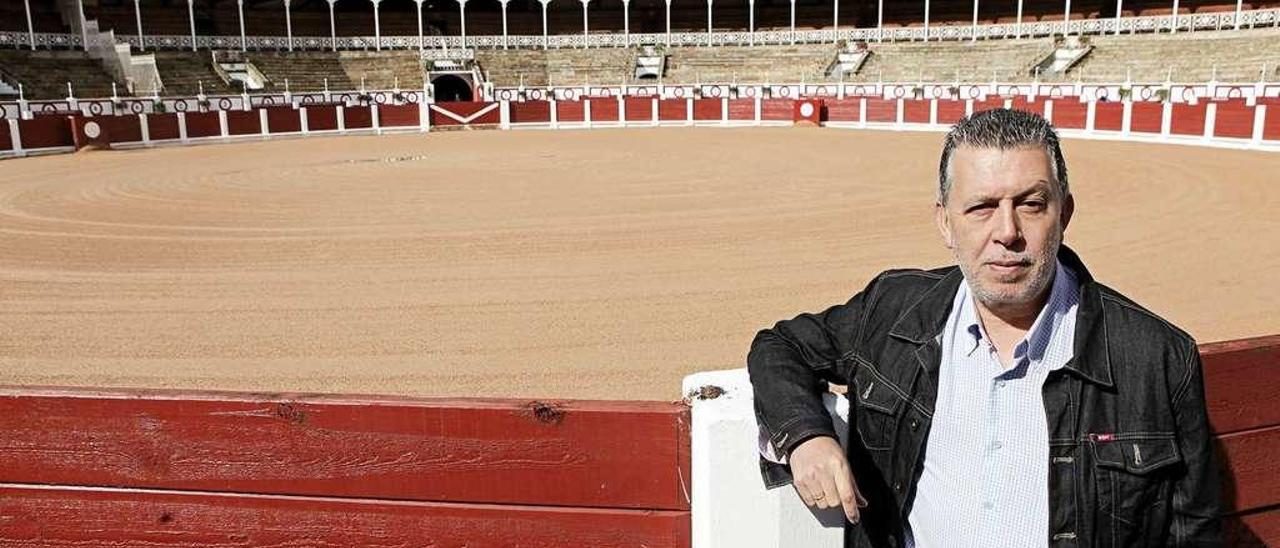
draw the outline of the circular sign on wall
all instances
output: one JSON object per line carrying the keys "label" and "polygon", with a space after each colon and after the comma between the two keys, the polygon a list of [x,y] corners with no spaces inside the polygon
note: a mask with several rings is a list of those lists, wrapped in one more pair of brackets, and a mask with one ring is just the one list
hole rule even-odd
{"label": "circular sign on wall", "polygon": [[85,136],[91,139],[97,139],[101,134],[101,127],[97,122],[89,121],[84,124],[83,129]]}
{"label": "circular sign on wall", "polygon": [[800,105],[800,113],[803,117],[807,118],[813,116],[814,112],[814,105],[809,102],[805,102]]}

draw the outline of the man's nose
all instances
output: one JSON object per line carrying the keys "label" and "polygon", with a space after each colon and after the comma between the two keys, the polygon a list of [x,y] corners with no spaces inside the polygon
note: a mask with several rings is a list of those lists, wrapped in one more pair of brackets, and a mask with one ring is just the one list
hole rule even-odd
{"label": "man's nose", "polygon": [[1020,224],[1014,207],[1008,203],[1003,203],[997,209],[995,221],[996,225],[993,229],[992,239],[996,242],[1006,247],[1011,247],[1021,239],[1021,233]]}

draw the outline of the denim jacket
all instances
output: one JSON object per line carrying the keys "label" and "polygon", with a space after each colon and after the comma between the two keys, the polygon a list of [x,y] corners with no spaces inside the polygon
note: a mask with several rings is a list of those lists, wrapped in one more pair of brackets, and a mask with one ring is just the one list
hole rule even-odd
{"label": "denim jacket", "polygon": [[[1092,278],[1076,254],[1063,245],[1058,258],[1079,276],[1080,294],[1072,360],[1049,375],[1042,388],[1050,442],[1048,547],[1223,546],[1222,499],[1204,400],[1202,368],[1196,344],[1189,335]],[[850,402],[848,458],[859,488],[869,502],[858,525],[845,525],[844,547],[900,547],[921,469],[937,393],[941,334],[963,275],[956,266],[932,270],[893,270],[882,273],[846,303],[815,314],[802,314],[757,333],[747,358],[758,422],[778,455],[788,455],[800,443],[815,436],[836,434],[820,398],[829,383],[845,385]],[[759,459],[766,486],[772,488],[791,482],[789,466]],[[863,390],[873,382],[890,389]]]}

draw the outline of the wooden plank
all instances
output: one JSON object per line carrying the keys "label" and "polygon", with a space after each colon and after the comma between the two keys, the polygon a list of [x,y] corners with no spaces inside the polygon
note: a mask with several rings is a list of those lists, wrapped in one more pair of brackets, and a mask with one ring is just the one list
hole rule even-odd
{"label": "wooden plank", "polygon": [[349,547],[354,546],[435,546],[561,548],[566,546],[688,548],[690,523],[689,512],[430,503],[321,498],[241,495],[85,488],[0,485],[0,546],[133,546],[144,547],[273,546]]}
{"label": "wooden plank", "polygon": [[379,498],[424,501],[472,502],[688,510],[689,455],[688,408],[680,402],[593,401],[534,402],[518,400],[474,398],[423,399],[164,391],[160,390],[104,392],[71,389],[18,387],[0,390],[0,482],[114,486],[232,492]]}
{"label": "wooden plank", "polygon": [[1235,433],[1219,437],[1215,442],[1220,456],[1219,462],[1225,467],[1223,484],[1224,495],[1235,512],[1250,511],[1280,505],[1280,459],[1275,458],[1280,454],[1280,426],[1262,429]]}
{"label": "wooden plank", "polygon": [[1280,546],[1280,507],[1241,515],[1228,516],[1225,521],[1227,535],[1227,545],[1236,548],[1264,548],[1270,546]]}
{"label": "wooden plank", "polygon": [[1275,403],[1280,390],[1280,334],[1262,337],[1200,345],[1205,376],[1206,400],[1212,426],[1216,433],[1221,434],[1257,428],[1280,425],[1280,406]]}

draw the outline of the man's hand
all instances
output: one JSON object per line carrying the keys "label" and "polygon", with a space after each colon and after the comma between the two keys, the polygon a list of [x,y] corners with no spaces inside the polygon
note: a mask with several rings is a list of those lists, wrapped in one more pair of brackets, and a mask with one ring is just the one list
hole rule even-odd
{"label": "man's hand", "polygon": [[818,436],[803,442],[792,450],[789,459],[794,485],[801,498],[808,506],[822,509],[842,506],[849,522],[857,524],[860,518],[858,509],[867,506],[867,502],[858,490],[843,449],[835,438],[827,436]]}

